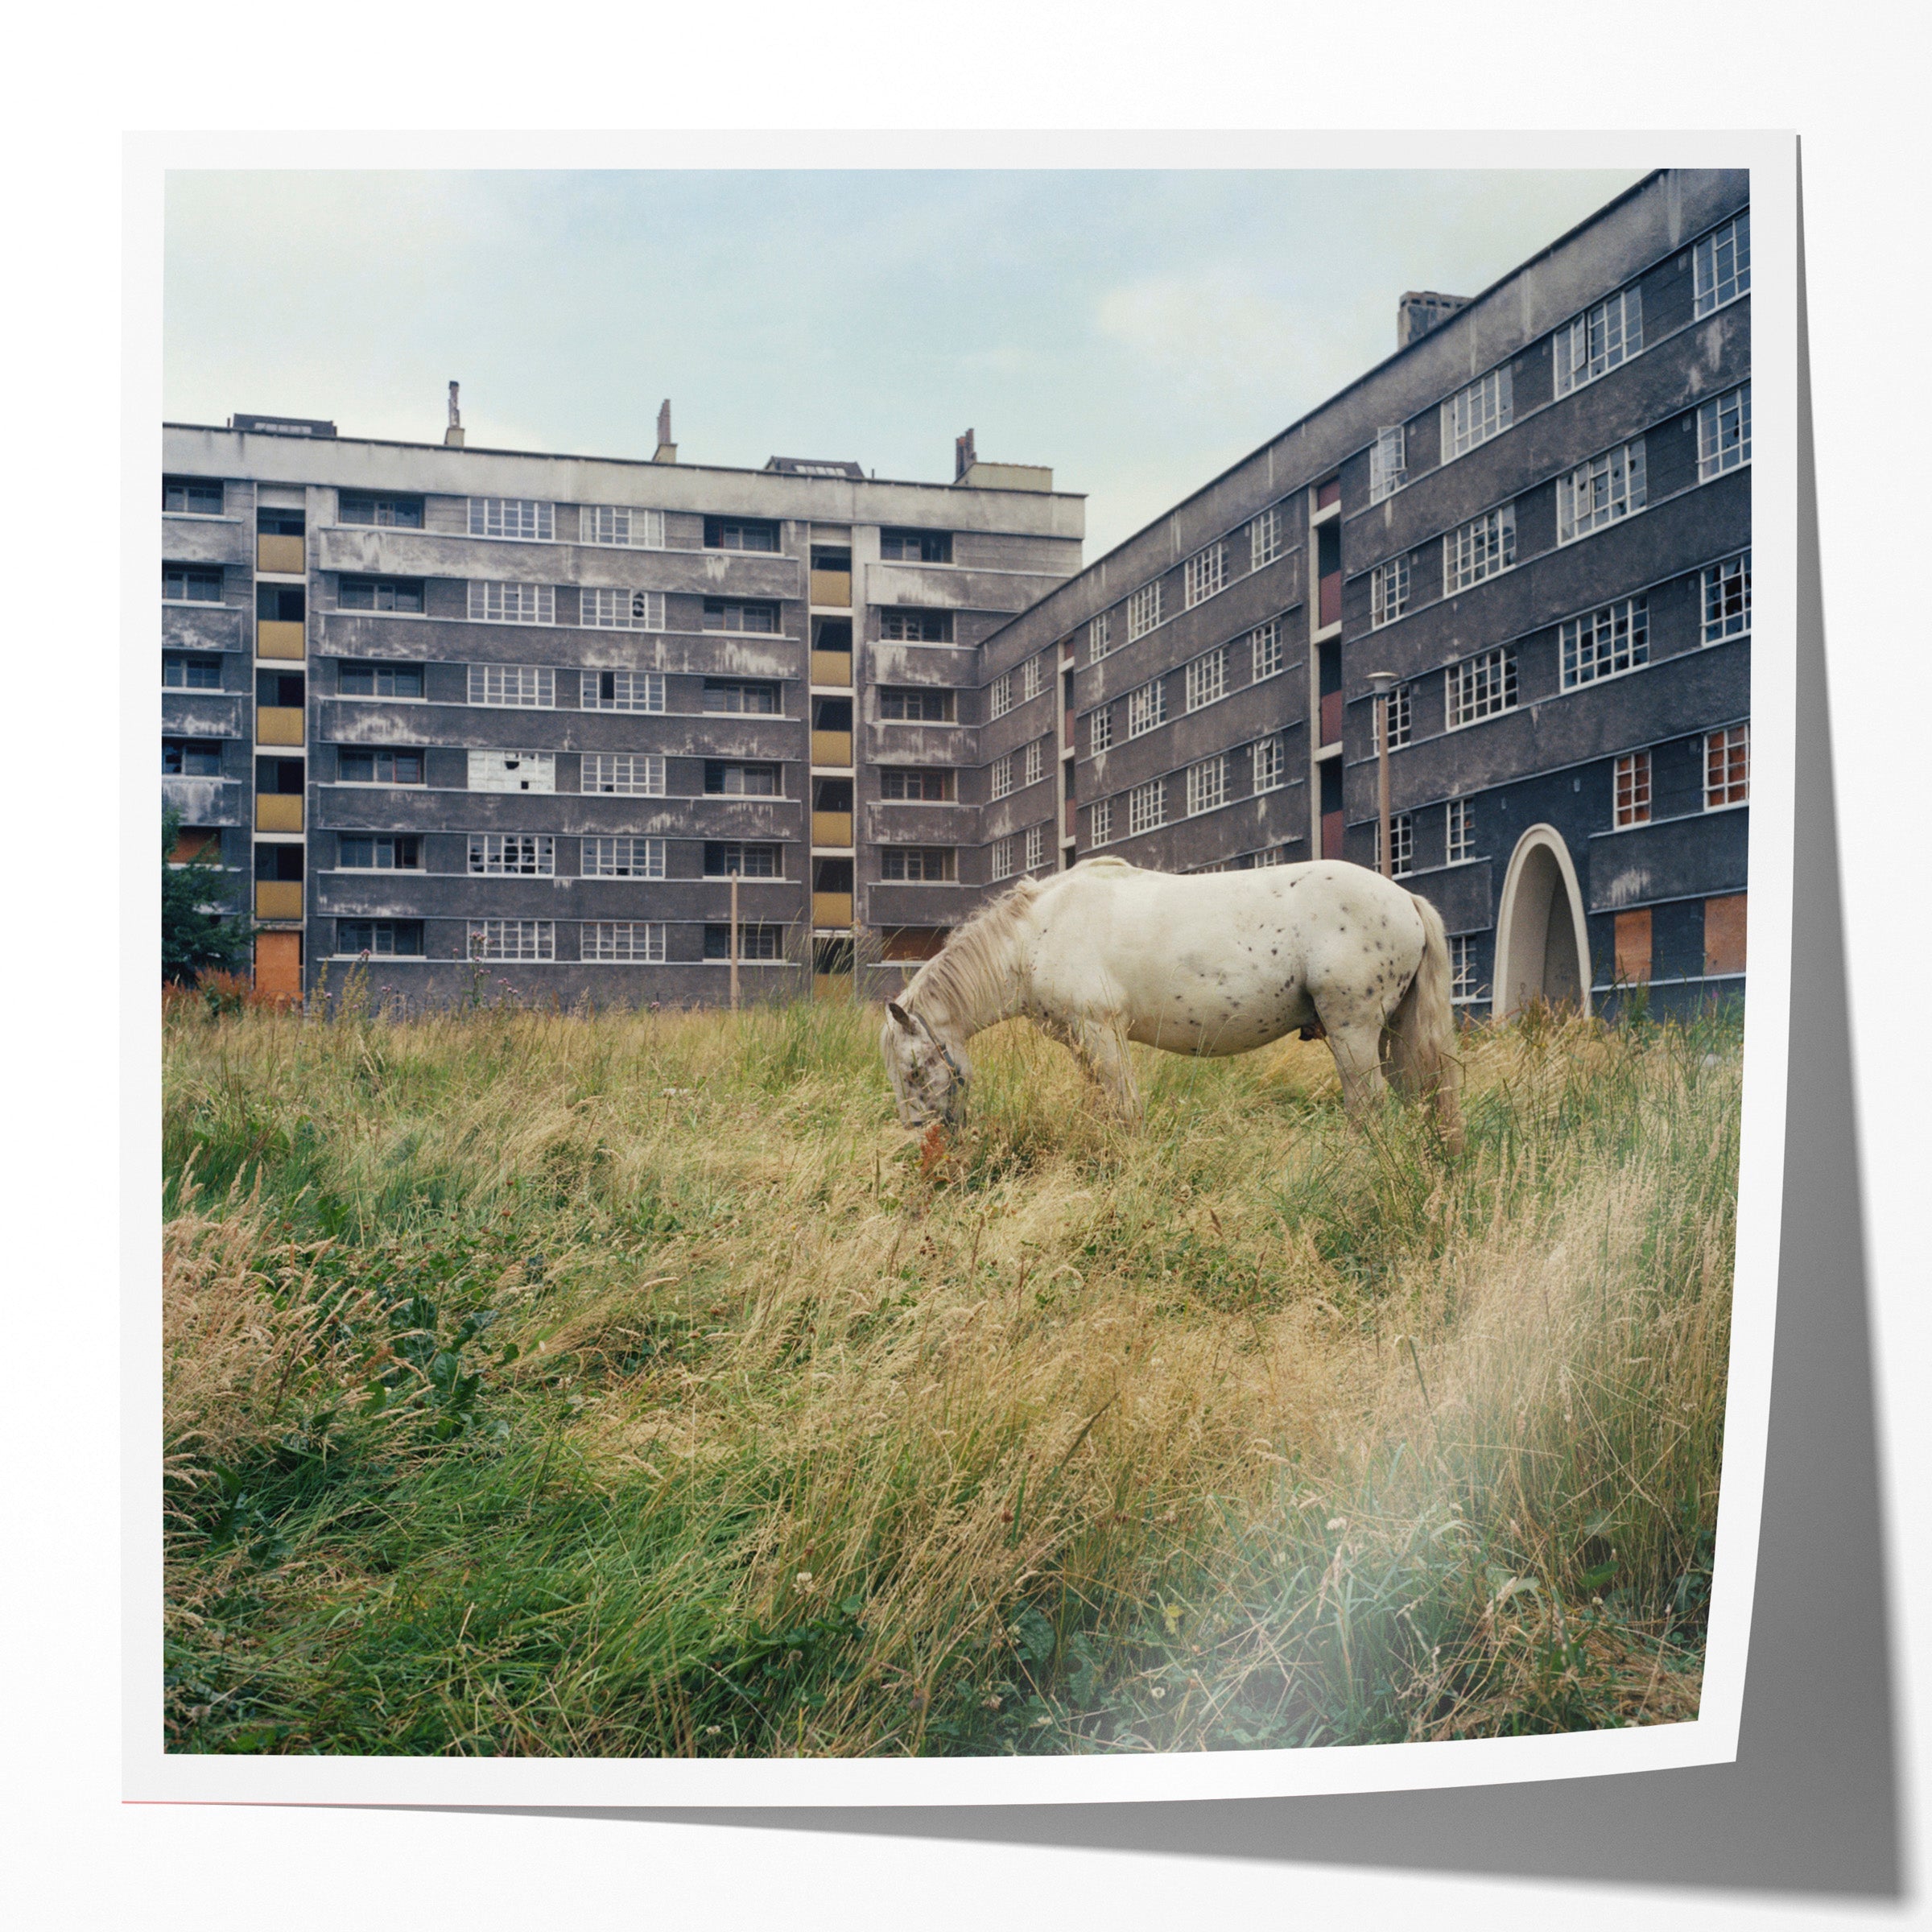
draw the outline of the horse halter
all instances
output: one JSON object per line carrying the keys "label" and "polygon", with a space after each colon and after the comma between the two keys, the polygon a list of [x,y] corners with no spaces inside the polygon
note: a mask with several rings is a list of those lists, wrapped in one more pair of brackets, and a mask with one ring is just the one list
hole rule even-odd
{"label": "horse halter", "polygon": [[960,1065],[952,1051],[939,1037],[923,1014],[914,1012],[911,1015],[941,1057],[955,1083],[963,1090],[969,1088],[970,1076]]}

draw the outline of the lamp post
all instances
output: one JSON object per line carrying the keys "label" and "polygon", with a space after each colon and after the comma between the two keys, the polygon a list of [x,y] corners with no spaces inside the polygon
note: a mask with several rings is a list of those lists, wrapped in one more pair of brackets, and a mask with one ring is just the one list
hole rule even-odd
{"label": "lamp post", "polygon": [[1375,694],[1377,734],[1378,747],[1378,803],[1379,824],[1378,869],[1385,877],[1393,877],[1390,807],[1389,707],[1389,691],[1396,682],[1396,675],[1385,670],[1367,673],[1368,680]]}
{"label": "lamp post", "polygon": [[729,1003],[731,1010],[735,1013],[739,1009],[739,868],[734,862],[730,868],[729,890],[730,943],[729,947]]}

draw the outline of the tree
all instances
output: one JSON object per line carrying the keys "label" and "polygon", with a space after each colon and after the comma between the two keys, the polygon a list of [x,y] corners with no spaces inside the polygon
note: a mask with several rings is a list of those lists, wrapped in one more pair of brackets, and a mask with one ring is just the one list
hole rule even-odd
{"label": "tree", "polygon": [[225,897],[229,887],[225,875],[205,857],[205,845],[180,865],[169,863],[180,839],[180,811],[165,808],[162,824],[162,967],[163,980],[192,986],[204,970],[246,971],[253,932],[246,923],[203,909]]}

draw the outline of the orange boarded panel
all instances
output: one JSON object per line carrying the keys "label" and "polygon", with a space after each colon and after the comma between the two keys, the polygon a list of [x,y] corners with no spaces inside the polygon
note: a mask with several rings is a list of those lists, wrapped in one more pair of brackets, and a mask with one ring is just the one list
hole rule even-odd
{"label": "orange boarded panel", "polygon": [[1744,972],[1746,966],[1747,894],[1741,894],[1705,900],[1705,972],[1707,976]]}
{"label": "orange boarded panel", "polygon": [[258,994],[271,999],[299,1001],[302,996],[302,934],[292,931],[273,931],[258,934],[255,944],[255,986]]}
{"label": "orange boarded panel", "polygon": [[220,829],[214,828],[182,826],[178,830],[175,842],[169,857],[175,863],[185,863],[198,856],[204,856],[211,864],[220,865],[221,858]]}
{"label": "orange boarded panel", "polygon": [[935,957],[949,937],[950,928],[901,927],[886,930],[881,941],[881,957],[892,963],[921,961]]}
{"label": "orange boarded panel", "polygon": [[1615,922],[1615,976],[1617,980],[1631,985],[1648,980],[1652,972],[1652,912],[1646,908],[1617,913]]}

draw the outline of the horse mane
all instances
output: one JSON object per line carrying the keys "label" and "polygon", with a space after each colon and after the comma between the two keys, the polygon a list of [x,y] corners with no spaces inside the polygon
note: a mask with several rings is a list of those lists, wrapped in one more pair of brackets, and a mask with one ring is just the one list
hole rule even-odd
{"label": "horse mane", "polygon": [[902,1005],[929,997],[943,1005],[951,1017],[964,1021],[985,1012],[997,1011],[1006,991],[1003,943],[1013,937],[1043,888],[1041,880],[1024,874],[1008,890],[984,904],[956,928],[938,953],[923,964],[902,995]]}

